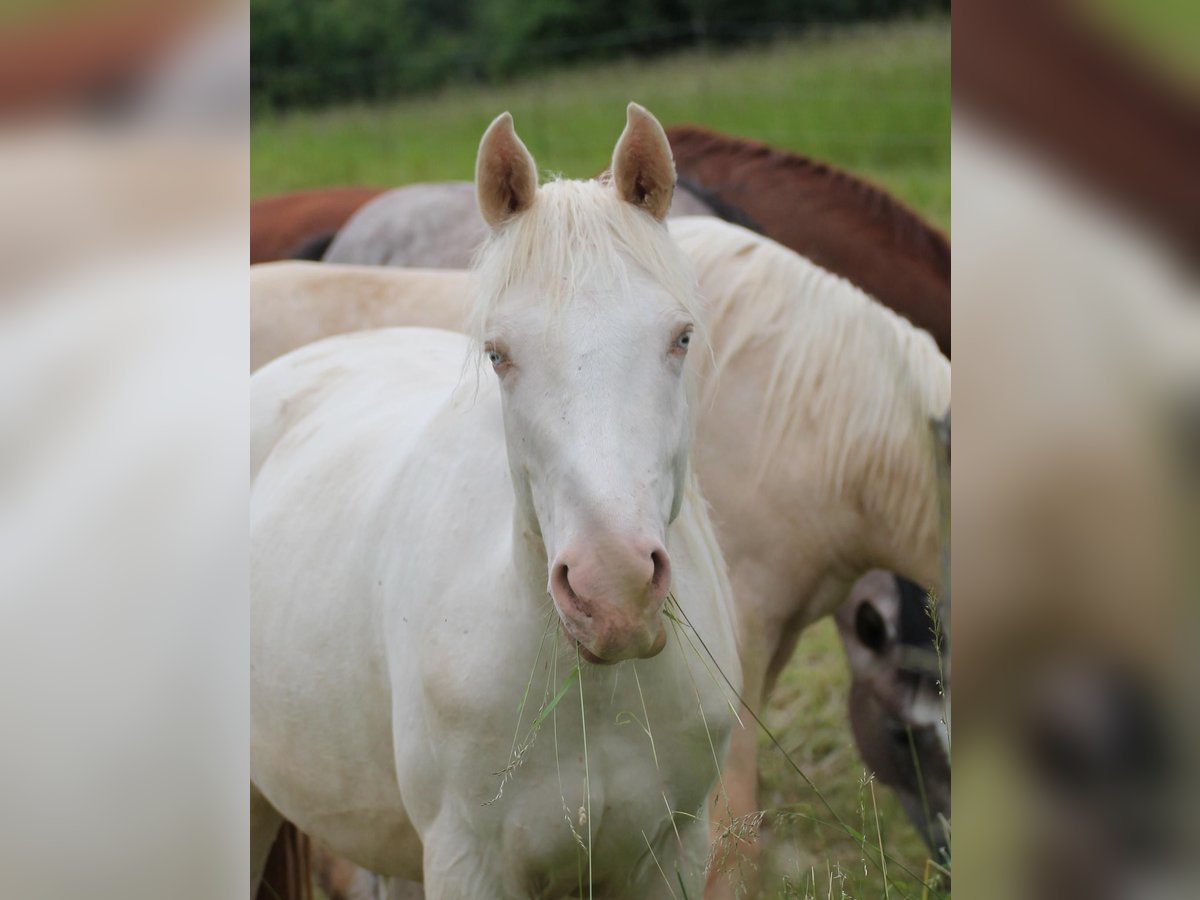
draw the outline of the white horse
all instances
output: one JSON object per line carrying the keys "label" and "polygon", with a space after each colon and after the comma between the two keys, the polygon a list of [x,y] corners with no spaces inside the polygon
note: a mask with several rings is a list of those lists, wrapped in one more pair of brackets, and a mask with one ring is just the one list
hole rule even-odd
{"label": "white horse", "polygon": [[[691,268],[663,225],[675,176],[665,135],[650,114],[631,103],[608,183],[558,182],[539,188],[534,162],[503,114],[482,137],[477,166],[478,201],[492,232],[479,260],[476,344],[461,335],[426,329],[387,330],[326,340],[275,361],[252,377],[252,599],[251,890],[282,816],[354,861],[383,873],[423,881],[428,898],[655,897],[700,893],[708,844],[706,807],[735,717],[729,698],[740,684],[730,592],[706,510],[689,474],[688,347],[702,327]],[[463,362],[472,347],[489,359],[497,375],[473,376]]]}
{"label": "white horse", "polygon": [[[857,577],[872,568],[885,568],[938,591],[941,585],[938,478],[930,419],[944,417],[950,402],[950,365],[930,337],[841,278],[833,276],[788,249],[743,228],[710,218],[673,220],[671,233],[692,259],[709,308],[707,330],[713,352],[700,360],[694,464],[708,501],[735,592],[746,704],[761,710],[805,626],[836,610]],[[463,274],[280,263],[257,268],[252,275],[253,346],[292,346],[311,337],[316,314],[324,333],[408,323],[465,328],[467,283]],[[757,804],[757,735],[751,723],[735,729],[722,783],[729,801],[716,804],[722,818],[752,816]],[[729,858],[747,860],[728,881],[754,885],[754,843],[738,840]],[[742,887],[714,884],[710,897],[731,896]]]}

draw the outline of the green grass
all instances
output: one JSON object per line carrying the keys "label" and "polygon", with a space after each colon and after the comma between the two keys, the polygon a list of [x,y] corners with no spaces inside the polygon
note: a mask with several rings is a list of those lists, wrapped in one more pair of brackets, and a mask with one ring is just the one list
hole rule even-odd
{"label": "green grass", "polygon": [[[503,86],[467,86],[380,106],[361,106],[256,118],[252,138],[252,177],[255,196],[327,184],[400,184],[418,181],[471,178],[478,139],[491,118],[504,109],[513,112],[519,132],[542,165],[569,176],[591,176],[606,167],[630,98],[643,103],[665,123],[697,122],[831,161],[878,182],[945,229],[950,225],[949,131],[950,40],[948,19],[831,30],[730,52],[693,52],[651,61],[627,61],[562,70]],[[847,716],[848,673],[834,625],[828,620],[810,629],[802,638],[765,715],[767,724],[844,820],[876,846],[875,811],[877,806],[884,847],[897,863],[923,875],[927,852],[889,789],[869,784],[853,743]],[[762,805],[770,814],[764,829],[764,897],[831,898],[922,898],[922,890],[896,865],[889,863],[890,894],[854,839],[838,828],[813,821],[828,818],[819,800],[764,737],[760,753]]]}
{"label": "green grass", "polygon": [[[922,877],[928,853],[891,790],[877,783],[872,787],[854,745],[847,713],[849,674],[834,623],[828,618],[809,628],[803,635],[763,717],[768,727],[847,825],[866,835],[874,859],[879,857],[875,817],[877,808],[885,851],[895,861]],[[830,816],[815,792],[804,784],[765,736],[760,736],[760,804],[775,816],[764,830],[764,897],[800,898],[884,898],[882,875],[865,857],[854,837],[827,822]],[[916,881],[889,860],[890,897],[922,898],[922,889]]]}
{"label": "green grass", "polygon": [[505,108],[513,113],[520,134],[542,166],[572,177],[592,176],[607,166],[629,99],[643,103],[666,124],[693,122],[760,140],[840,164],[883,185],[945,228],[949,225],[950,38],[948,20],[934,20],[830,30],[737,51],[691,52],[650,61],[625,61],[561,70],[502,86],[458,86],[434,95],[399,100],[392,104],[262,116],[255,120],[252,138],[252,185],[255,196],[328,184],[401,184],[424,180],[471,179],[478,140],[489,121]]}

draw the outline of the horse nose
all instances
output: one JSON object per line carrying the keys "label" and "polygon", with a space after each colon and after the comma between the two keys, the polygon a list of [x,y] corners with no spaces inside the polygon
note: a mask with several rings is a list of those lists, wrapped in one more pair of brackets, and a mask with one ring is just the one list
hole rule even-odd
{"label": "horse nose", "polygon": [[648,539],[631,541],[605,541],[577,544],[561,552],[550,569],[550,592],[572,634],[585,648],[606,661],[653,654],[660,650],[665,636],[658,614],[672,586],[669,554],[659,541]]}
{"label": "horse nose", "polygon": [[656,606],[664,601],[671,588],[671,573],[669,557],[664,547],[658,541],[641,541],[619,549],[610,547],[599,552],[589,552],[585,548],[570,549],[559,555],[552,574],[552,594],[556,590],[586,613],[596,601],[613,603]]}

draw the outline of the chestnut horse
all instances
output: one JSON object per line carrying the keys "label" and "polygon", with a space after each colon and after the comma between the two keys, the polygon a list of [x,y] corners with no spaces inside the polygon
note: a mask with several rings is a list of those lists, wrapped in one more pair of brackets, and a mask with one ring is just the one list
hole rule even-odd
{"label": "chestnut horse", "polygon": [[380,187],[356,186],[337,186],[296,191],[264,197],[251,203],[250,214],[251,221],[250,260],[251,264],[293,258],[320,259],[325,249],[341,227],[357,210],[387,189]]}
{"label": "chestnut horse", "polygon": [[941,350],[950,357],[950,247],[946,236],[886,191],[829,164],[757,142],[691,125],[680,125],[667,129],[679,175],[708,192],[717,201],[740,210],[756,230],[790,248],[825,269],[843,277],[932,335]]}

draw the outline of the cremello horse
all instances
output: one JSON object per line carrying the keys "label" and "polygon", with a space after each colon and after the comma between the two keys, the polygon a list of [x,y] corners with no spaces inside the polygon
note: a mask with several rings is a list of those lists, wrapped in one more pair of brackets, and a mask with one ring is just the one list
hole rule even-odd
{"label": "cremello horse", "polygon": [[[708,336],[714,353],[701,359],[695,466],[710,504],[735,591],[748,705],[761,709],[804,626],[834,611],[858,575],[875,566],[898,572],[921,585],[940,586],[938,489],[930,418],[944,416],[950,400],[950,366],[930,337],[843,280],[821,270],[793,252],[740,227],[709,218],[675,219],[670,230],[697,266],[701,289],[709,304]],[[277,351],[340,330],[408,323],[465,328],[467,285],[464,274],[285,263],[257,268],[252,275],[252,349],[261,361],[264,346]],[[737,727],[723,781],[730,803],[717,805],[722,816],[746,816],[756,811],[756,733],[744,714],[748,728]],[[745,865],[735,879],[754,882],[754,865]],[[752,843],[737,846],[752,857]]]}
{"label": "cremello horse", "polygon": [[[279,359],[252,378],[252,575],[251,890],[283,816],[352,860],[381,872],[424,882],[428,898],[613,897],[699,896],[708,846],[706,807],[735,717],[729,696],[740,684],[730,592],[705,508],[689,474],[688,346],[703,327],[691,268],[662,223],[675,181],[668,146],[658,122],[634,104],[614,153],[612,183],[559,182],[539,188],[533,161],[504,114],[485,132],[476,166],[480,208],[493,231],[479,261],[475,344],[459,334],[425,329],[386,330],[326,340]],[[463,363],[473,347],[496,372],[482,377]]]}

